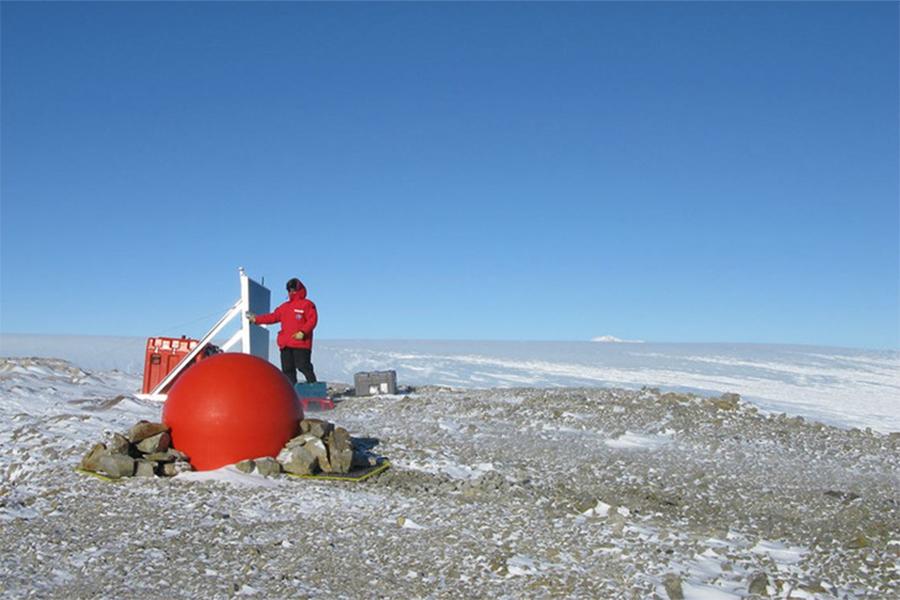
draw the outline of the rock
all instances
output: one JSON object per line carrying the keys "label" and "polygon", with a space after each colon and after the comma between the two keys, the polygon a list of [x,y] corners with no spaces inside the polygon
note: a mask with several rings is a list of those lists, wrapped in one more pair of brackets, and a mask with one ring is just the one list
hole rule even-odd
{"label": "rock", "polygon": [[300,475],[314,474],[318,469],[319,465],[317,457],[308,448],[298,446],[282,452],[279,456],[279,460],[285,472]]}
{"label": "rock", "polygon": [[150,460],[139,460],[136,461],[135,477],[155,477],[157,466],[157,462]]}
{"label": "rock", "polygon": [[824,492],[824,495],[840,500],[844,502],[850,502],[857,499],[861,497],[860,495],[853,492],[844,491],[838,490],[828,490]]}
{"label": "rock", "polygon": [[319,419],[305,419],[300,422],[300,430],[301,434],[310,434],[320,439],[325,438],[328,433],[334,428],[333,424]]}
{"label": "rock", "polygon": [[663,585],[667,595],[670,600],[683,600],[684,598],[681,579],[678,575],[671,573],[666,575],[663,581]]}
{"label": "rock", "polygon": [[168,432],[162,432],[144,439],[135,445],[139,451],[145,454],[150,454],[168,451],[171,440],[171,438]]}
{"label": "rock", "polygon": [[127,437],[117,433],[113,433],[105,444],[110,454],[122,454],[126,455],[129,454],[130,443]]}
{"label": "rock", "polygon": [[325,440],[331,466],[332,472],[341,473],[348,473],[351,467],[353,456],[353,451],[350,436],[346,429],[338,427],[329,432]]}
{"label": "rock", "polygon": [[176,450],[170,448],[170,449],[164,452],[159,452],[146,454],[142,457],[146,460],[151,460],[159,462],[173,462],[177,460],[188,460],[188,457],[184,454]]}
{"label": "rock", "polygon": [[134,475],[135,469],[135,460],[131,457],[119,454],[108,454],[100,458],[98,471],[107,475],[112,478],[130,477]]}
{"label": "rock", "polygon": [[342,427],[335,427],[329,434],[327,437],[331,440],[333,445],[337,448],[342,450],[345,449],[353,449],[352,439],[348,431]]}
{"label": "rock", "polygon": [[311,452],[310,453],[317,458],[318,465],[321,471],[328,473],[332,472],[332,468],[329,459],[326,447],[323,441],[319,439],[312,441],[301,447]]}
{"label": "rock", "polygon": [[838,515],[839,520],[845,527],[854,528],[861,523],[867,521],[870,517],[870,512],[867,507],[859,503],[849,502],[845,502]]}
{"label": "rock", "polygon": [[718,398],[711,399],[711,401],[716,408],[720,410],[735,410],[739,407],[739,403],[741,399],[740,395],[735,393],[724,393]]}
{"label": "rock", "polygon": [[750,594],[755,594],[765,596],[767,595],[768,579],[765,573],[759,572],[753,576],[749,583],[748,592]]}
{"label": "rock", "polygon": [[176,461],[189,461],[190,457],[186,454],[174,448],[170,448],[166,451],[175,456]]}
{"label": "rock", "polygon": [[828,590],[817,581],[814,581],[802,586],[801,584],[800,589],[810,594],[827,594]]}
{"label": "rock", "polygon": [[129,430],[127,437],[130,442],[135,443],[139,442],[145,439],[163,432],[169,431],[169,428],[161,423],[153,423],[146,421],[140,421]]}
{"label": "rock", "polygon": [[328,422],[324,421],[317,421],[319,422],[312,423],[310,427],[309,433],[314,436],[323,439],[334,429],[334,425]]}
{"label": "rock", "polygon": [[592,496],[585,495],[581,495],[572,500],[572,507],[576,515],[577,514],[583,514],[595,508],[597,504],[597,500]]}
{"label": "rock", "polygon": [[273,457],[262,457],[255,460],[256,469],[258,473],[264,476],[272,476],[280,474],[282,469],[280,464]]}
{"label": "rock", "polygon": [[285,445],[286,448],[291,448],[297,446],[301,446],[309,442],[319,438],[309,433],[305,433],[295,437],[288,441]]}
{"label": "rock", "polygon": [[[158,472],[159,475],[165,477],[171,477],[175,475],[181,471],[179,465],[183,465],[187,463],[179,462],[159,463]],[[187,470],[192,470],[190,469],[184,469]]]}
{"label": "rock", "polygon": [[251,473],[254,469],[256,465],[254,459],[248,459],[237,462],[235,466],[239,471],[246,473]]}
{"label": "rock", "polygon": [[626,522],[626,517],[617,510],[619,509],[611,509],[607,515],[608,523],[612,529],[613,533],[617,535],[622,535]]}
{"label": "rock", "polygon": [[[666,404],[673,405],[686,403],[690,401],[689,397],[683,394],[679,394],[674,392],[667,392],[659,396],[660,400],[661,401]],[[655,390],[655,395],[659,395],[659,390]]]}
{"label": "rock", "polygon": [[171,469],[173,470],[176,475],[180,473],[193,471],[193,466],[188,462],[179,460],[173,463],[168,463],[172,465]]}
{"label": "rock", "polygon": [[95,472],[99,471],[99,462],[102,457],[110,455],[110,454],[105,445],[101,443],[96,443],[91,449],[82,459],[79,466],[82,469]]}

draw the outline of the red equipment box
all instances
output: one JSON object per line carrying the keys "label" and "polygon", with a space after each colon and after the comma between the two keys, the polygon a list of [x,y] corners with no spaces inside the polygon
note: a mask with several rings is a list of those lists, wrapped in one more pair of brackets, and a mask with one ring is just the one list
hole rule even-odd
{"label": "red equipment box", "polygon": [[311,412],[321,411],[334,409],[335,407],[333,400],[326,398],[299,398],[304,414]]}
{"label": "red equipment box", "polygon": [[323,382],[317,382],[315,383],[296,383],[294,387],[301,404],[304,413],[316,411],[335,409],[334,401],[327,397],[327,385]]}
{"label": "red equipment box", "polygon": [[[146,349],[142,393],[148,393],[172,371],[181,360],[199,344],[198,340],[183,337],[179,338],[155,337],[148,338]],[[202,352],[198,355],[197,360],[204,358],[208,353]]]}

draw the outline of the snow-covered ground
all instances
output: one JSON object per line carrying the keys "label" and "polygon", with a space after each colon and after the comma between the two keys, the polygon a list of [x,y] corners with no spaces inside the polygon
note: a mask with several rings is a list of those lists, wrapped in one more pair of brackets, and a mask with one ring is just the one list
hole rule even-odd
{"label": "snow-covered ground", "polygon": [[[843,427],[868,427],[880,431],[900,431],[900,352],[793,346],[736,344],[625,344],[586,342],[384,341],[342,341],[318,340],[313,355],[319,379],[349,383],[356,371],[396,368],[401,383],[412,385],[446,385],[465,388],[606,386],[636,389],[644,386],[709,395],[737,392],[763,410],[804,416]],[[33,356],[63,358],[87,370],[118,370],[130,373],[141,373],[145,340],[137,338],[6,335],[0,335],[0,356]],[[277,353],[273,347],[271,357],[277,365]]]}
{"label": "snow-covered ground", "polygon": [[[359,436],[374,436],[395,466],[377,479],[357,485],[262,478],[227,467],[217,472],[110,484],[76,474],[72,469],[91,444],[142,419],[159,420],[160,404],[135,398],[141,382],[144,339],[5,335],[0,338],[0,467],[0,597],[298,597],[496,597],[672,598],[741,598],[755,591],[772,598],[879,598],[900,596],[900,433],[900,390],[898,353],[779,346],[470,342],[318,342],[314,360],[322,379],[349,383],[355,371],[395,368],[402,384],[418,386],[412,395],[346,399],[326,416]],[[741,392],[749,403],[715,398],[722,392]]]}
{"label": "snow-covered ground", "polygon": [[88,369],[57,359],[0,358],[0,597],[288,598],[457,598],[461,597],[670,598],[702,599],[775,598],[889,598],[900,592],[900,436],[830,427],[798,418],[761,414],[753,405],[652,390],[530,388],[458,389],[422,387],[407,395],[344,399],[326,417],[356,434],[380,439],[377,449],[395,465],[376,479],[357,484],[260,478],[228,467],[218,472],[108,483],[74,473],[72,468],[92,443],[143,418],[158,420],[161,407],[129,395],[141,383],[138,373]]}

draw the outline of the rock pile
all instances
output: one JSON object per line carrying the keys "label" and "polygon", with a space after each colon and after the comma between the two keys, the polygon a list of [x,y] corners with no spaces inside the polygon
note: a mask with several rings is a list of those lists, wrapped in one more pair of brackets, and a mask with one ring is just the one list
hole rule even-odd
{"label": "rock pile", "polygon": [[242,461],[236,464],[238,469],[244,472],[256,471],[261,474],[269,476],[284,472],[297,475],[310,475],[318,473],[349,473],[353,468],[374,466],[379,464],[379,457],[370,452],[371,445],[362,440],[352,438],[347,430],[332,423],[318,419],[304,419],[299,422],[299,435],[289,440],[276,459],[268,457]]}
{"label": "rock pile", "polygon": [[192,470],[188,456],[171,447],[171,439],[168,427],[160,423],[140,421],[125,434],[114,433],[103,443],[95,444],[84,457],[79,465],[81,469],[105,475],[115,479],[134,476],[143,477],[170,477],[182,472]]}
{"label": "rock pile", "polygon": [[[298,435],[289,440],[276,458],[266,457],[245,460],[235,464],[238,469],[247,473],[255,471],[265,476],[274,476],[283,472],[298,475],[310,475],[320,473],[338,474],[350,472],[354,468],[376,466],[382,459],[371,452],[374,440],[366,438],[352,438],[347,430],[332,423],[318,419],[303,419],[298,424]],[[114,433],[103,443],[95,444],[80,462],[80,468],[116,479],[135,476],[154,476],[169,477],[192,469],[188,456],[172,447],[169,428],[162,424],[140,421],[125,434]]]}

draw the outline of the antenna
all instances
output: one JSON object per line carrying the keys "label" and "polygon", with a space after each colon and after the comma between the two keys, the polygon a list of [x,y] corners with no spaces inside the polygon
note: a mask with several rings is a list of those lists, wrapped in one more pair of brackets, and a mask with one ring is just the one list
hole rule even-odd
{"label": "antenna", "polygon": [[194,360],[235,317],[240,317],[241,327],[221,347],[222,351],[227,351],[241,341],[241,352],[257,356],[268,361],[269,345],[269,334],[267,329],[249,322],[246,316],[247,311],[257,314],[269,313],[271,294],[268,289],[248,277],[242,266],[239,272],[241,296],[233,305],[201,339],[194,349],[183,357],[166,377],[162,380],[147,394],[137,394],[138,397],[165,401],[167,390],[177,376],[187,368]]}

